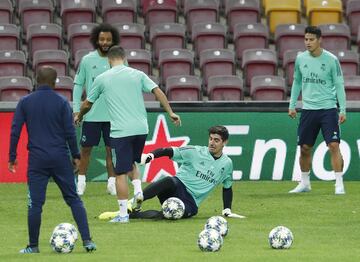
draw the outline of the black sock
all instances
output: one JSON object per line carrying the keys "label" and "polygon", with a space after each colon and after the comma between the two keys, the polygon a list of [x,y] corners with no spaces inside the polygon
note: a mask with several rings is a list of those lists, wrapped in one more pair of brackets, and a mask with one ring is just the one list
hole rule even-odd
{"label": "black sock", "polygon": [[156,196],[163,194],[167,192],[175,191],[176,187],[176,186],[174,179],[176,178],[172,177],[166,177],[158,181],[152,183],[146,187],[143,191],[144,200],[150,199]]}

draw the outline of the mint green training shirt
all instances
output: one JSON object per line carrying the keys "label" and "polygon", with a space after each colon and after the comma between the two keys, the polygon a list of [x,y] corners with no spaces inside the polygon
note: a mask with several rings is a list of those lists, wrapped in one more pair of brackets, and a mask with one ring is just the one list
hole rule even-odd
{"label": "mint green training shirt", "polygon": [[148,134],[148,130],[147,115],[142,92],[150,93],[157,85],[143,72],[133,68],[123,65],[119,65],[113,67],[96,78],[92,86],[87,98],[88,101],[95,104],[102,96],[108,108],[110,120],[110,137],[117,138],[138,135]]}
{"label": "mint green training shirt", "polygon": [[179,148],[175,147],[172,148],[174,153],[172,159],[181,165],[175,176],[186,186],[187,190],[192,196],[198,206],[209,194],[216,186],[222,183],[224,188],[230,188],[232,185],[232,179],[233,167],[232,160],[227,155],[223,154],[219,159],[215,160],[206,146],[187,146]]}
{"label": "mint green training shirt", "polygon": [[337,107],[336,103],[339,102],[340,112],[341,113],[345,114],[346,108],[346,103],[343,77],[341,68],[337,57],[323,48],[322,54],[317,57],[312,56],[309,51],[304,51],[298,55],[295,62],[294,79],[292,87],[289,109],[295,109],[296,103],[301,90],[302,93],[303,109],[312,110],[329,109]]}

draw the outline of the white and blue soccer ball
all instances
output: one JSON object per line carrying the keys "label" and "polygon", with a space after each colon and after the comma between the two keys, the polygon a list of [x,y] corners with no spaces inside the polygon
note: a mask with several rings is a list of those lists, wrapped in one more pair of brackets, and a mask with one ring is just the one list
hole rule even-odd
{"label": "white and blue soccer ball", "polygon": [[185,206],[183,202],[179,198],[173,197],[171,197],[169,198],[163,202],[162,206],[162,210],[163,216],[167,219],[175,220],[183,217],[185,210]]}
{"label": "white and blue soccer ball", "polygon": [[203,229],[205,230],[201,231],[198,237],[198,247],[199,247],[201,251],[210,252],[214,252],[219,251],[223,244],[223,239],[221,235],[217,230],[213,229]]}
{"label": "white and blue soccer ball", "polygon": [[58,230],[62,230],[69,231],[73,236],[75,240],[75,242],[78,238],[78,233],[76,228],[73,224],[67,223],[61,223],[55,227],[53,231],[54,232]]}
{"label": "white and blue soccer ball", "polygon": [[205,225],[205,229],[214,229],[218,231],[221,235],[223,237],[225,237],[228,233],[229,228],[228,227],[228,223],[226,219],[221,216],[211,216],[207,221]]}
{"label": "white and blue soccer ball", "polygon": [[275,249],[287,249],[291,247],[294,238],[292,232],[286,227],[282,226],[278,226],[274,228],[273,228],[269,234],[269,238],[268,236],[270,246]]}
{"label": "white and blue soccer ball", "polygon": [[69,231],[61,229],[54,231],[50,239],[50,244],[53,250],[58,253],[70,253],[74,249],[76,240],[75,240],[73,236]]}

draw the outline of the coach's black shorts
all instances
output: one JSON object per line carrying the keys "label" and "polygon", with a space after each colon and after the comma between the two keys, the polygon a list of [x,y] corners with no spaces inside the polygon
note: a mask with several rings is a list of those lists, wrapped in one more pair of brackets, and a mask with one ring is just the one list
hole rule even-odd
{"label": "coach's black shorts", "polygon": [[333,109],[315,110],[302,110],[300,119],[300,123],[298,129],[298,145],[314,145],[320,129],[326,144],[333,142],[340,142],[340,136],[339,119],[337,109]]}
{"label": "coach's black shorts", "polygon": [[173,180],[176,186],[176,191],[164,193],[165,194],[158,195],[159,200],[161,204],[167,199],[171,197],[176,197],[182,200],[185,206],[185,211],[183,217],[183,218],[187,218],[196,215],[198,212],[198,208],[196,204],[194,199],[186,189],[185,185],[176,177],[171,177]]}
{"label": "coach's black shorts", "polygon": [[82,131],[81,140],[80,142],[81,146],[86,147],[98,146],[99,144],[101,135],[102,135],[104,143],[106,146],[110,146],[110,122],[89,122],[85,121],[82,125]]}
{"label": "coach's black shorts", "polygon": [[111,138],[112,157],[114,169],[117,175],[125,173],[131,171],[133,167],[132,167],[135,161],[140,163],[141,159],[141,155],[145,144],[147,135],[139,135],[117,138]]}

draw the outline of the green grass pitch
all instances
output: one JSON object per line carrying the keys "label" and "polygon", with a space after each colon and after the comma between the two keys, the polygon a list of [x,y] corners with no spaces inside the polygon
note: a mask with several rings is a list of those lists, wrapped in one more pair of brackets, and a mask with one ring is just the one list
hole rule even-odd
{"label": "green grass pitch", "polygon": [[[176,221],[131,220],[129,224],[111,224],[105,221],[100,221],[96,218],[102,211],[117,211],[117,203],[115,197],[105,194],[105,183],[88,183],[86,193],[83,197],[88,214],[90,230],[99,250],[90,254],[84,252],[80,240],[71,254],[57,254],[52,251],[48,242],[51,232],[56,225],[62,222],[74,223],[69,209],[65,204],[55,183],[49,183],[46,203],[44,207],[40,239],[40,254],[18,254],[19,249],[24,248],[28,241],[26,217],[27,191],[25,184],[0,184],[0,212],[1,216],[0,231],[0,261],[151,261],[322,261],[352,262],[360,260],[360,182],[345,182],[347,194],[342,196],[335,196],[333,182],[312,182],[312,192],[296,195],[290,195],[286,192],[295,186],[294,182],[248,181],[235,183],[233,187],[234,192],[233,211],[245,215],[246,219],[229,219],[229,233],[224,240],[224,244],[219,252],[211,253],[201,252],[197,246],[197,236],[210,216],[220,214],[222,209],[221,187],[217,188],[201,206],[198,215],[194,218]],[[267,239],[270,230],[277,225],[285,225],[293,231],[294,242],[290,250],[275,250],[270,248]],[[160,207],[156,198],[143,204],[144,209]]]}

